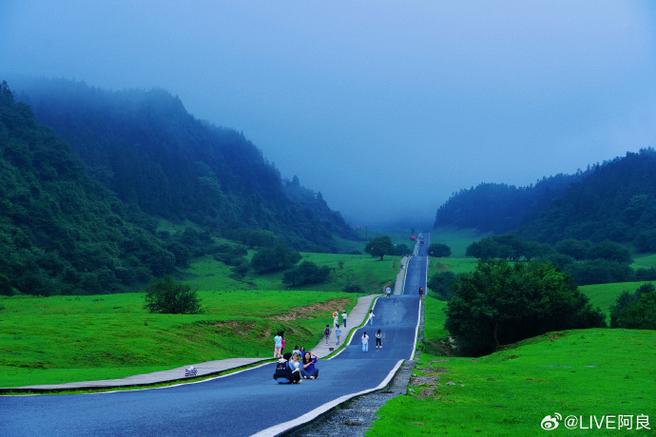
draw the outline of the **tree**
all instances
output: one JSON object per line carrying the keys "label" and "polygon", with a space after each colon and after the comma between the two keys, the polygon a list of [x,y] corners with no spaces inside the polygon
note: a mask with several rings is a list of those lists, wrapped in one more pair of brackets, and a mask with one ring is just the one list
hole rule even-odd
{"label": "tree", "polygon": [[383,236],[372,239],[368,242],[365,248],[365,252],[369,254],[373,257],[379,257],[381,261],[383,260],[385,255],[392,255],[394,252],[394,246],[389,236]]}
{"label": "tree", "polygon": [[452,295],[452,287],[456,280],[456,275],[451,272],[448,271],[444,272],[440,272],[433,275],[430,279],[428,283],[428,287],[431,291],[435,292],[440,299],[445,300],[449,300]]}
{"label": "tree", "polygon": [[394,255],[401,256],[406,256],[411,254],[412,250],[405,244],[399,244],[394,246]]}
{"label": "tree", "polygon": [[429,246],[428,252],[429,256],[436,257],[447,257],[451,256],[451,251],[450,247],[444,244],[438,243],[434,243]]}
{"label": "tree", "polygon": [[656,329],[656,288],[651,284],[643,284],[633,293],[624,292],[617,298],[616,303],[611,310],[611,327],[642,329]]}
{"label": "tree", "polygon": [[159,279],[156,279],[147,287],[145,296],[146,308],[151,312],[181,314],[191,314],[200,312],[200,301],[197,295],[196,291],[192,290],[188,285],[176,282],[169,275]]}
{"label": "tree", "polygon": [[589,241],[572,239],[565,239],[567,240],[562,240],[556,243],[555,246],[556,251],[561,254],[566,255],[577,260],[582,260],[587,258],[588,254],[591,244]]}
{"label": "tree", "polygon": [[613,261],[621,263],[630,264],[632,260],[631,254],[627,248],[617,243],[609,241],[604,241],[591,247],[586,258],[593,259],[604,259],[609,261]]}
{"label": "tree", "polygon": [[453,295],[448,303],[446,327],[455,339],[459,351],[466,355],[480,355],[492,352],[499,346],[555,330],[603,326],[603,316],[599,310],[591,307],[586,296],[579,292],[566,275],[558,271],[551,264],[536,262],[512,263],[505,261],[480,262],[473,273],[459,275],[453,286]]}
{"label": "tree", "polygon": [[299,253],[282,243],[279,243],[272,247],[266,247],[259,250],[251,259],[251,267],[256,273],[260,274],[271,273],[285,270],[291,267],[302,258]]}
{"label": "tree", "polygon": [[284,273],[283,278],[283,283],[288,287],[296,287],[304,285],[322,283],[326,281],[330,275],[331,269],[327,266],[319,266],[312,262],[308,261],[303,261],[302,263]]}

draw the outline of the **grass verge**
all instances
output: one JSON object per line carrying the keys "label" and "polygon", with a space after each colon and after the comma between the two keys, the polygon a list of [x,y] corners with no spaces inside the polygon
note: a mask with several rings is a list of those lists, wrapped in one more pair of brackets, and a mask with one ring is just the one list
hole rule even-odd
{"label": "grass verge", "polygon": [[229,292],[199,292],[205,312],[191,315],[150,314],[143,307],[143,293],[132,293],[108,295],[33,297],[0,297],[0,373],[0,386],[5,387],[117,378],[167,369],[199,362],[234,357],[266,357],[272,354],[272,337],[277,330],[285,330],[288,345],[301,344],[314,346],[321,338],[322,329],[333,310],[352,309],[359,295],[351,293],[301,291],[233,291]]}

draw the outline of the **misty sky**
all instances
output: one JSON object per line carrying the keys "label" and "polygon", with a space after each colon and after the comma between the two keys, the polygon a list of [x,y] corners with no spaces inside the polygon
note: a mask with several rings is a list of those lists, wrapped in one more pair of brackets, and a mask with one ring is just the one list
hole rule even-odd
{"label": "misty sky", "polygon": [[342,211],[354,224],[400,219],[406,215],[431,221],[436,208],[454,191],[483,181],[527,184],[544,175],[568,171],[656,143],[656,8],[647,1],[485,1],[459,2],[417,1],[336,2],[314,1],[283,2],[261,1],[54,1],[0,0],[0,72],[78,79],[105,88],[162,87],[179,96],[194,116],[240,130],[261,148],[287,178],[296,174],[306,186],[321,191],[332,206]]}

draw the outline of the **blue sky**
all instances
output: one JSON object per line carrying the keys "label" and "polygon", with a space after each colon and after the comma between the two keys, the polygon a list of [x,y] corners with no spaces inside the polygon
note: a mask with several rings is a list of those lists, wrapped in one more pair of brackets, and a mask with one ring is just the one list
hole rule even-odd
{"label": "blue sky", "polygon": [[188,110],[200,118],[243,131],[287,177],[297,174],[306,186],[322,192],[327,200],[355,223],[372,223],[407,218],[431,220],[435,210],[453,191],[484,181],[528,184],[545,175],[585,168],[587,164],[656,144],[656,13],[648,1],[489,1],[455,2],[413,1],[342,2],[98,1],[4,1],[0,3],[0,71],[38,76],[75,78],[104,88],[162,87],[180,96]]}

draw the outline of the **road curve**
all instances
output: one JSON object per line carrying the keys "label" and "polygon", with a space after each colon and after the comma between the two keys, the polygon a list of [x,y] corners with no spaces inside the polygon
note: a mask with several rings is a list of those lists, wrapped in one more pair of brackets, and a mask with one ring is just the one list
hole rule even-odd
{"label": "road curve", "polygon": [[[426,287],[426,248],[429,242],[427,237],[425,243],[417,245],[418,253],[409,262],[403,295],[379,300],[374,309],[375,316],[373,326],[369,325],[356,332],[352,344],[333,360],[319,361],[320,379],[292,386],[276,384],[272,379],[273,365],[268,365],[224,378],[174,387],[126,392],[68,395],[0,396],[0,436],[32,436],[37,435],[60,436],[175,436],[218,435],[245,436],[296,418],[320,406],[341,396],[373,388],[381,383],[400,359],[409,359],[413,353],[418,314],[418,287]],[[385,335],[383,349],[376,352],[372,333],[381,328]],[[363,353],[359,341],[362,329],[371,336],[369,352]]]}

